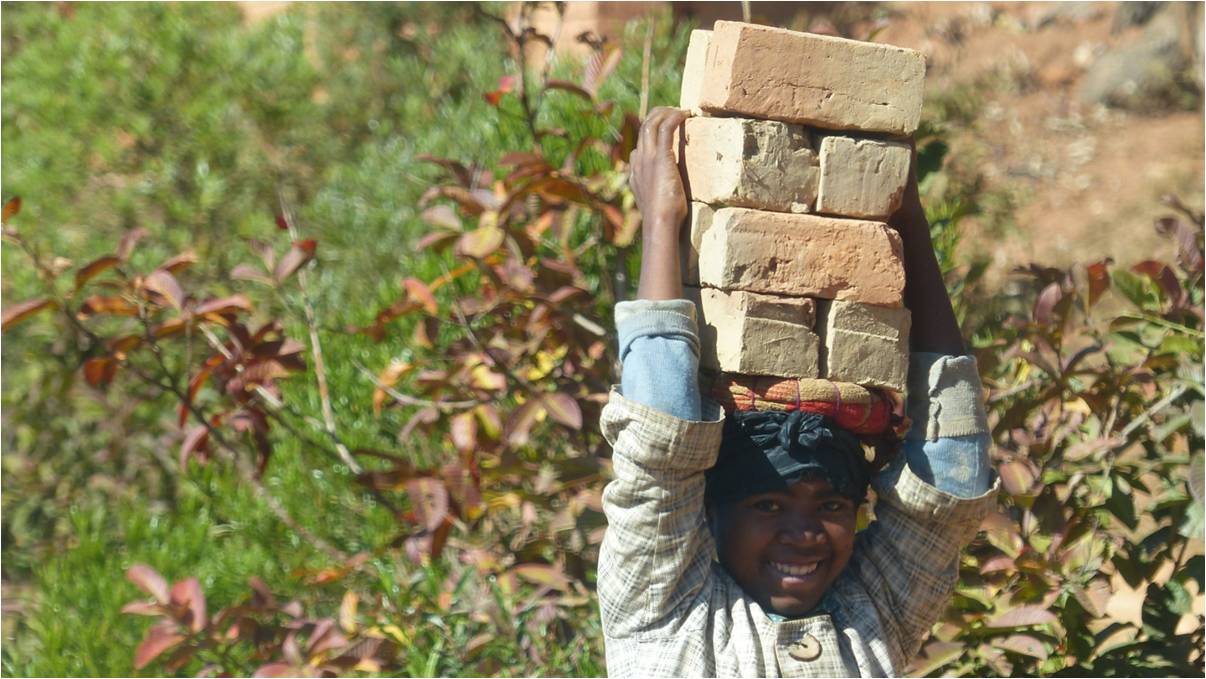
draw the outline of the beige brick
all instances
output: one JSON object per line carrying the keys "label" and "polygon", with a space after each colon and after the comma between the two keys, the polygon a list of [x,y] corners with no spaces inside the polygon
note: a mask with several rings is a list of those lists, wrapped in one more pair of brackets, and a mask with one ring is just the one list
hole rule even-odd
{"label": "beige brick", "polygon": [[785,212],[811,212],[816,198],[820,174],[819,159],[812,142],[812,135],[804,127],[780,122],[737,118],[701,118],[689,118],[685,123],[683,148],[686,185],[692,200],[717,205],[739,206]]}
{"label": "beige brick", "polygon": [[706,369],[753,375],[771,375],[787,377],[820,377],[820,338],[813,330],[815,319],[815,301],[807,298],[788,298],[744,292],[727,293],[716,289],[686,287],[683,293],[695,301],[700,312],[701,366]]}
{"label": "beige brick", "polygon": [[701,285],[726,290],[741,290],[789,296],[813,297],[891,306],[901,306],[905,277],[900,236],[884,224],[877,222],[808,215],[801,215],[725,207],[715,212],[710,226],[700,240],[699,272]]}
{"label": "beige brick", "polygon": [[823,341],[821,361],[824,376],[831,380],[904,391],[907,380],[909,353],[910,312],[904,308],[891,308],[827,300],[818,304],[818,329]]}
{"label": "beige brick", "polygon": [[853,129],[907,136],[916,130],[920,117],[925,69],[925,59],[919,52],[889,45],[870,43],[730,21],[715,22],[700,83],[699,106],[703,111],[777,120],[839,130]]}
{"label": "beige brick", "polygon": [[692,202],[689,206],[689,213],[688,222],[681,231],[679,248],[680,260],[680,270],[682,271],[684,284],[698,286],[699,280],[698,260],[699,256],[699,246],[702,238],[710,226],[713,218],[714,210],[709,206],[703,203]]}
{"label": "beige brick", "polygon": [[898,208],[907,182],[911,155],[910,147],[903,142],[860,139],[842,136],[824,136],[820,143],[820,182],[816,208],[819,213],[868,218],[887,218]]}
{"label": "beige brick", "polygon": [[693,30],[690,36],[681,83],[679,108],[686,109],[697,115],[701,113],[699,106],[699,97],[705,70],[706,57],[712,33],[708,30]]}

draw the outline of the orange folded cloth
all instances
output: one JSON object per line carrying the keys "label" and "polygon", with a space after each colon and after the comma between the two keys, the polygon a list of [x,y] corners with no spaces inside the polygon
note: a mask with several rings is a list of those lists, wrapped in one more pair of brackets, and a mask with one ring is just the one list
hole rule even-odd
{"label": "orange folded cloth", "polygon": [[787,411],[813,412],[834,418],[838,425],[856,434],[874,436],[888,435],[903,436],[909,425],[908,418],[903,415],[903,402],[895,392],[821,379],[804,379],[722,373],[713,377],[709,394],[726,410]]}

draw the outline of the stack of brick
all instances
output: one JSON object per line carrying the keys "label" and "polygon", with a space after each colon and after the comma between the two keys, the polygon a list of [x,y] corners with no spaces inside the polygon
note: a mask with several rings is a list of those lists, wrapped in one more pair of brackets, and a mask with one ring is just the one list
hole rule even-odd
{"label": "stack of brick", "polygon": [[910,147],[903,139],[917,130],[925,69],[923,55],[908,49],[720,20],[711,31],[697,30],[691,35],[679,106],[694,112],[684,125],[679,151],[691,202],[689,228],[683,229],[683,267],[687,294],[693,296],[700,310],[704,369],[723,373],[823,379],[897,391],[906,388],[910,315],[903,305],[904,272],[900,236],[883,222],[899,206],[908,178]]}

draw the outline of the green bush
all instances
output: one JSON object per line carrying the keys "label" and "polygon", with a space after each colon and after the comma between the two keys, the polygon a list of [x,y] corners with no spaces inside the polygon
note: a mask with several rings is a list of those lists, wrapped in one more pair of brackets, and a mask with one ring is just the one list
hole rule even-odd
{"label": "green bush", "polygon": [[[303,3],[259,25],[246,26],[232,5],[5,5],[2,149],[6,206],[4,222],[3,554],[6,674],[289,673],[448,675],[599,675],[604,671],[592,564],[602,525],[597,496],[609,471],[595,423],[614,365],[610,305],[627,296],[638,265],[625,165],[647,65],[649,107],[673,102],[687,33],[663,16],[631,25],[618,44],[599,46],[586,66],[520,62],[541,40],[493,19],[505,7]],[[1202,473],[1201,215],[1176,203],[1156,224],[1182,246],[1177,265],[1147,262],[1123,272],[1102,261],[1064,271],[1031,265],[1006,292],[984,289],[982,262],[965,262],[959,250],[960,220],[981,211],[1006,220],[1012,205],[985,193],[975,173],[946,159],[945,128],[974,121],[974,92],[935,97],[919,140],[925,196],[943,269],[985,378],[1003,488],[999,512],[966,554],[958,593],[915,665],[916,673],[991,674],[1191,673],[1201,669],[1202,620],[1187,605],[1201,591]],[[1102,608],[1113,572],[1147,593],[1143,625],[1109,621]]]}

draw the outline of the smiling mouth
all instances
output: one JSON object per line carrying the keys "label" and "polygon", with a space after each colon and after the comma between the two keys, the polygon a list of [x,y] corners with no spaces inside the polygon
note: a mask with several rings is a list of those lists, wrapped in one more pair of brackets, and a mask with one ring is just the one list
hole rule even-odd
{"label": "smiling mouth", "polygon": [[807,564],[792,564],[780,562],[770,562],[771,568],[784,576],[797,578],[806,577],[814,573],[819,568],[820,561]]}

